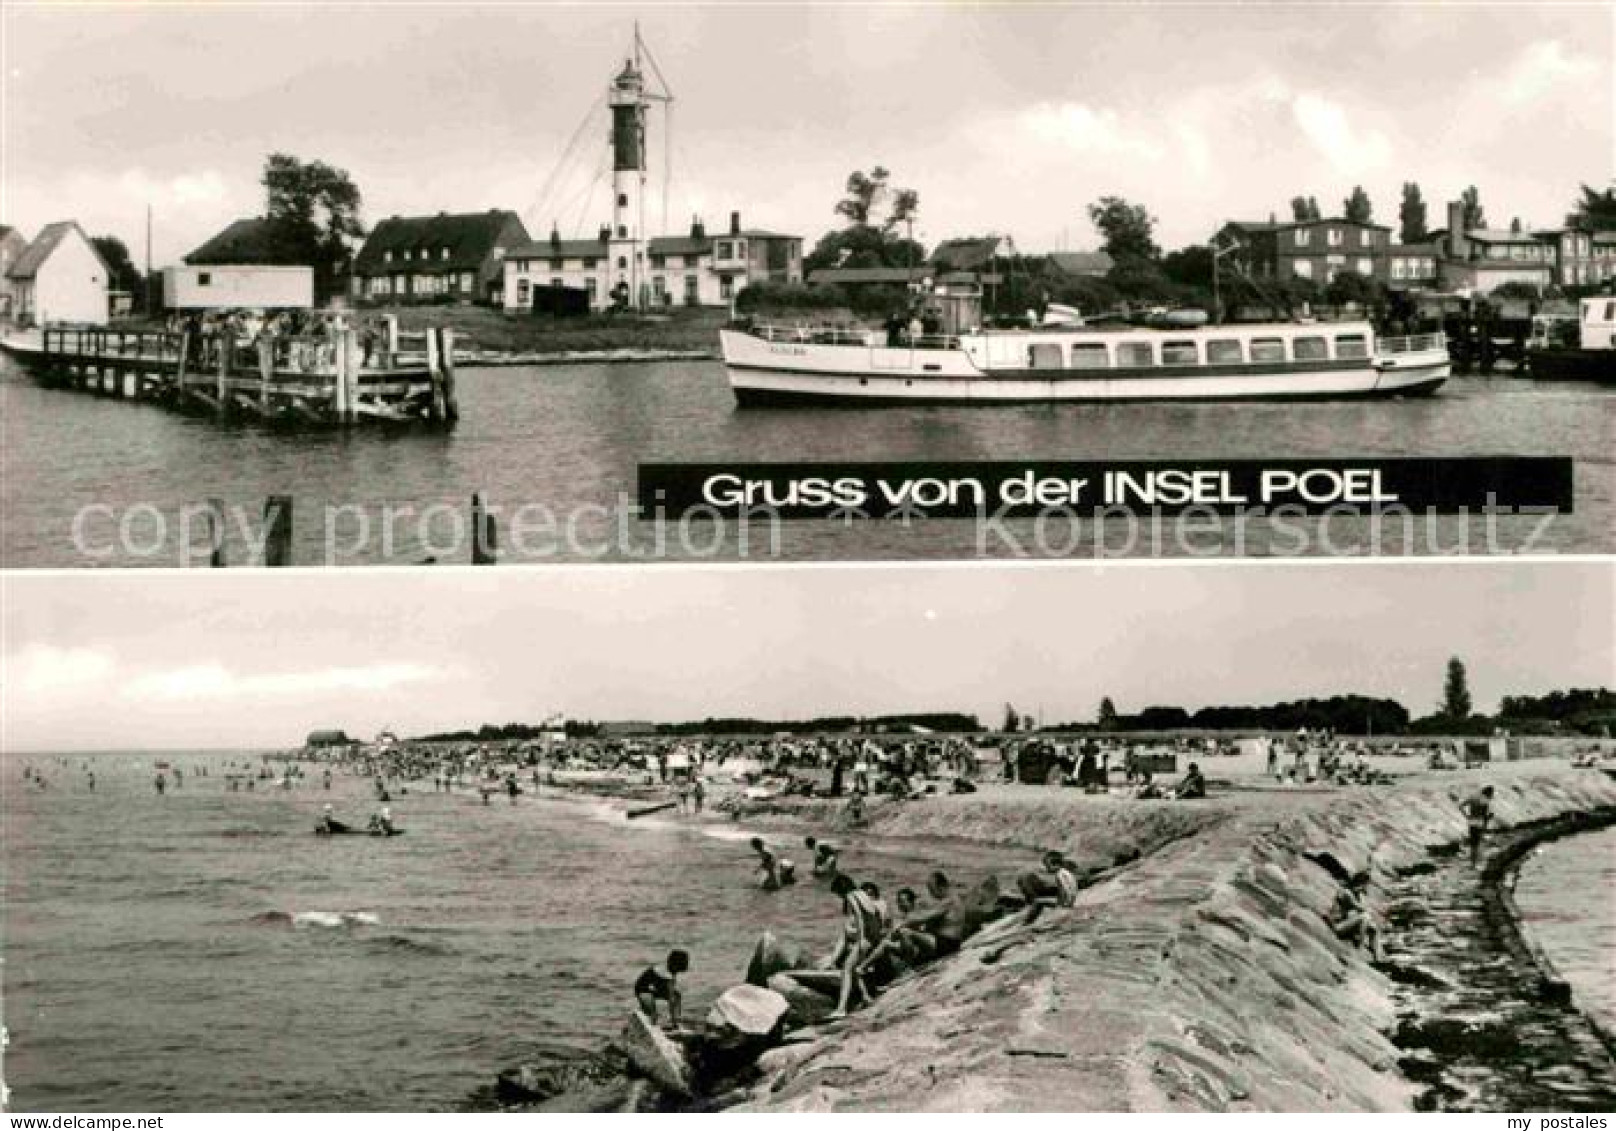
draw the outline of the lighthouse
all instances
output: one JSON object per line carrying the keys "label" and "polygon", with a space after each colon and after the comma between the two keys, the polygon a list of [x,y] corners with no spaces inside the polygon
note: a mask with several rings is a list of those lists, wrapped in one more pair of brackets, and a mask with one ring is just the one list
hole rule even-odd
{"label": "lighthouse", "polygon": [[629,59],[613,81],[607,96],[611,114],[611,141],[613,160],[613,197],[612,224],[609,236],[610,280],[609,292],[613,299],[636,308],[644,308],[648,299],[645,268],[644,200],[647,180],[646,145],[647,100],[644,77],[635,59]]}

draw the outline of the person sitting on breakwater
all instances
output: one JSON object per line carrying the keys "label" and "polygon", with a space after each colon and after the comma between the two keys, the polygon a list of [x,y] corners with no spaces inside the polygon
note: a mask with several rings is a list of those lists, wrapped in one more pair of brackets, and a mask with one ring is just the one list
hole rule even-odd
{"label": "person sitting on breakwater", "polygon": [[316,826],[316,832],[323,835],[331,835],[335,830],[335,824],[332,804],[325,804]]}
{"label": "person sitting on breakwater", "polygon": [[392,819],[390,809],[384,805],[379,814],[373,814],[369,823],[369,831],[374,834],[381,835],[391,835],[396,831]]}
{"label": "person sitting on breakwater", "polygon": [[897,919],[889,925],[878,944],[861,965],[860,974],[875,970],[893,976],[903,968],[919,966],[937,956],[937,941],[922,925],[930,918],[929,914],[916,914],[918,899],[913,888],[905,887],[896,892],[895,903]]}
{"label": "person sitting on breakwater", "polygon": [[1202,775],[1197,763],[1191,762],[1188,767],[1186,774],[1172,792],[1172,797],[1176,799],[1204,799],[1207,794],[1206,782]]}
{"label": "person sitting on breakwater", "polygon": [[1029,872],[1018,878],[1017,884],[1029,907],[1028,922],[1035,918],[1047,907],[1074,907],[1080,885],[1073,867],[1058,850],[1045,851],[1042,861],[1045,874]]}
{"label": "person sitting on breakwater", "polygon": [[667,1002],[668,1012],[666,1028],[677,1029],[681,1022],[682,996],[678,983],[678,977],[689,970],[689,955],[684,949],[673,949],[668,956],[663,969],[654,966],[647,967],[634,982],[634,993],[639,1007],[654,1025],[657,1020],[657,1001]]}
{"label": "person sitting on breakwater", "polygon": [[1384,956],[1380,942],[1380,931],[1363,901],[1363,893],[1368,888],[1369,872],[1359,872],[1339,889],[1328,919],[1335,935],[1345,941],[1363,947],[1374,962],[1384,962]]}
{"label": "person sitting on breakwater", "polygon": [[1466,800],[1461,807],[1467,822],[1469,843],[1470,860],[1473,866],[1479,862],[1481,844],[1492,815],[1491,805],[1495,787],[1487,785],[1476,795]]}
{"label": "person sitting on breakwater", "polygon": [[775,891],[794,882],[794,866],[790,861],[777,857],[760,837],[753,837],[749,843],[759,859],[758,884],[766,891]]}
{"label": "person sitting on breakwater", "polygon": [[829,843],[817,841],[813,836],[807,836],[804,842],[806,848],[813,854],[812,875],[823,878],[834,876],[838,872],[839,858],[836,848]]}
{"label": "person sitting on breakwater", "polygon": [[934,939],[936,956],[941,957],[958,951],[966,935],[966,917],[964,905],[952,888],[949,878],[942,871],[934,871],[927,880],[927,890],[935,905],[921,916],[918,925]]}
{"label": "person sitting on breakwater", "polygon": [[833,1020],[846,1016],[855,986],[867,1000],[871,996],[860,978],[860,967],[873,951],[882,936],[881,916],[875,901],[846,874],[842,873],[833,878],[830,891],[840,899],[843,915],[843,933],[830,965],[843,971],[837,1008],[826,1019]]}

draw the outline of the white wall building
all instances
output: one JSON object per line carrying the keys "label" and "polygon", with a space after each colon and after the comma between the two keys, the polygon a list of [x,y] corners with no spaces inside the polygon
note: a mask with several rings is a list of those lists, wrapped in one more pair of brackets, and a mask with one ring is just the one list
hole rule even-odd
{"label": "white wall building", "polygon": [[[708,236],[700,220],[693,222],[688,236],[651,237],[638,253],[623,245],[604,227],[594,240],[561,239],[558,234],[511,248],[506,254],[503,304],[507,312],[534,310],[535,292],[545,287],[584,291],[590,311],[604,309],[617,303],[652,310],[699,306],[723,307],[751,282],[802,283],[802,242],[799,237],[741,227],[739,213],[731,213],[730,231],[717,237]],[[627,278],[636,276],[632,255],[642,256],[643,266],[638,273],[638,291],[625,289]]]}
{"label": "white wall building", "polygon": [[11,266],[6,274],[15,289],[16,306],[14,314],[17,321],[28,324],[67,323],[106,325],[109,317],[108,294],[111,271],[76,221],[62,221],[47,225]]}
{"label": "white wall building", "polygon": [[172,310],[241,309],[311,309],[314,304],[313,268],[304,266],[229,265],[166,267],[163,272],[163,306]]}

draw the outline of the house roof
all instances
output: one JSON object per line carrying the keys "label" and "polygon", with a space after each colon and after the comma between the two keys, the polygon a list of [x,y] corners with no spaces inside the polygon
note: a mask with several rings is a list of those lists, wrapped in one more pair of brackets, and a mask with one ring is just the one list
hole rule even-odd
{"label": "house roof", "polygon": [[[696,237],[688,236],[661,237],[651,238],[648,247],[649,253],[653,255],[695,255],[708,254],[712,249],[713,237],[704,236]],[[755,233],[742,233],[749,236]]]}
{"label": "house roof", "polygon": [[1058,269],[1071,274],[1107,273],[1114,265],[1112,257],[1104,251],[1087,251],[1085,252],[1060,252],[1050,253],[1047,258]]}
{"label": "house roof", "polygon": [[988,266],[996,256],[1002,240],[1000,236],[960,238],[945,240],[936,247],[930,258],[932,264],[945,264],[959,270],[973,270]]}
{"label": "house roof", "polygon": [[259,217],[238,219],[184,257],[184,262],[189,265],[291,265],[284,255],[277,254],[270,237],[269,220]]}
{"label": "house roof", "polygon": [[1535,234],[1524,230],[1517,232],[1501,229],[1469,229],[1464,233],[1466,238],[1473,241],[1487,243],[1533,243],[1537,242]]}
{"label": "house roof", "polygon": [[1349,220],[1343,217],[1324,217],[1316,220],[1266,221],[1228,221],[1224,227],[1233,227],[1253,232],[1266,232],[1334,224],[1385,231],[1392,231],[1388,226],[1371,222],[1367,223]]}
{"label": "house roof", "polygon": [[520,241],[528,241],[528,235],[519,217],[510,210],[491,209],[484,212],[411,217],[390,217],[376,225],[355,260],[354,270],[358,274],[372,274],[396,269],[406,251],[410,254],[409,264],[441,270],[477,270],[482,267],[508,226],[514,224]]}
{"label": "house roof", "polygon": [[1439,243],[1435,239],[1411,244],[1395,243],[1390,245],[1388,250],[1390,255],[1436,255],[1439,250]]}
{"label": "house roof", "polygon": [[746,229],[736,233],[739,237],[776,240],[800,239],[800,236],[761,229]]}
{"label": "house roof", "polygon": [[606,241],[598,239],[546,239],[521,243],[507,250],[506,257],[510,259],[598,258],[609,253]]}
{"label": "house roof", "polygon": [[111,271],[102,256],[75,221],[69,220],[48,224],[40,233],[17,257],[7,272],[8,277],[16,279],[29,279],[34,277],[40,268],[70,232],[76,232],[83,238],[98,262],[110,277]]}
{"label": "house roof", "polygon": [[822,268],[812,272],[809,279],[810,283],[843,284],[875,284],[894,283],[905,284],[934,276],[936,272],[934,267],[895,268],[891,267],[864,267],[860,268]]}

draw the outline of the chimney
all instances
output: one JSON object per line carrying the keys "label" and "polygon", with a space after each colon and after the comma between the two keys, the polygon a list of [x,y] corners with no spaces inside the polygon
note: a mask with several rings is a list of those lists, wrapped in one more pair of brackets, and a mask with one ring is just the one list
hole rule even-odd
{"label": "chimney", "polygon": [[560,246],[560,239],[558,230],[554,222],[553,223],[549,239],[552,249],[558,250]]}
{"label": "chimney", "polygon": [[1469,258],[1469,242],[1466,235],[1465,222],[1465,207],[1463,201],[1450,201],[1447,206],[1448,229],[1447,242],[1449,257],[1461,260]]}
{"label": "chimney", "polygon": [[598,235],[598,240],[602,243],[606,243],[610,241],[611,237],[611,228],[607,225],[603,225],[599,228]]}
{"label": "chimney", "polygon": [[730,215],[730,235],[739,235],[741,231],[740,219],[740,215],[739,211],[732,211]]}
{"label": "chimney", "polygon": [[705,232],[704,225],[699,217],[693,216],[691,225],[690,234],[691,238],[695,240],[701,240],[705,238]]}

